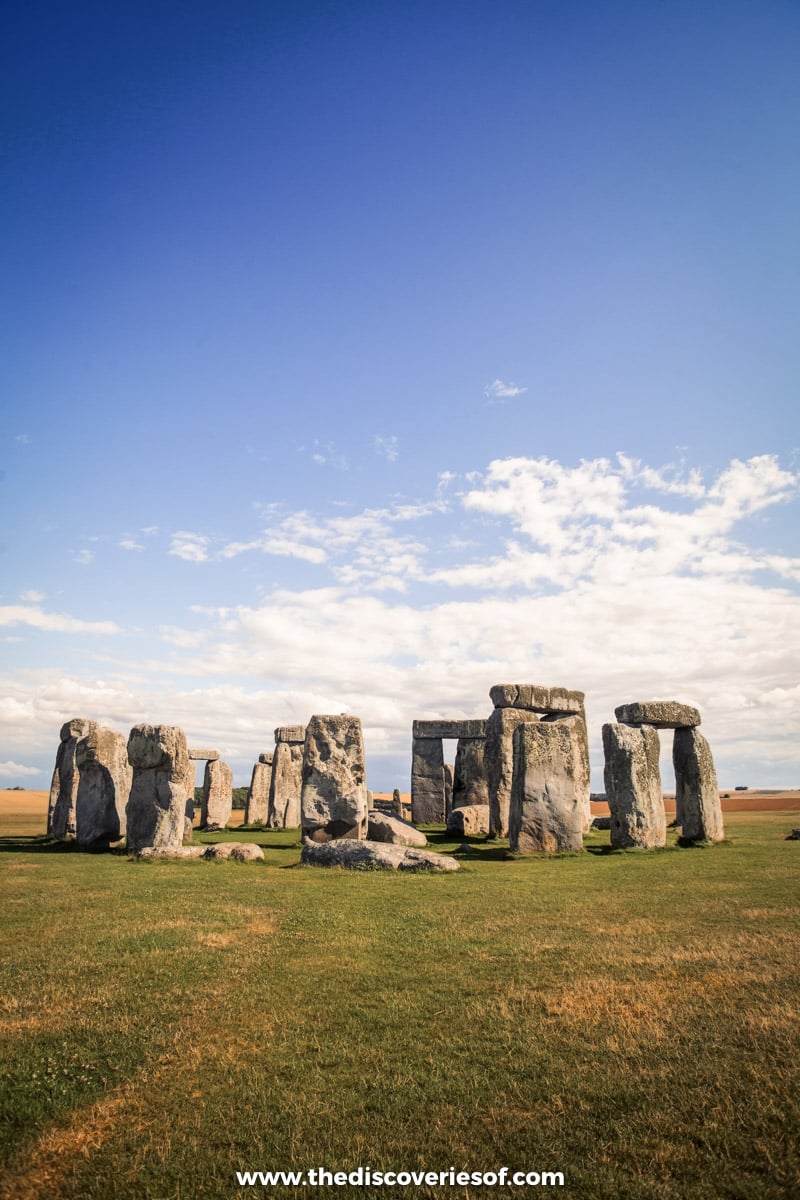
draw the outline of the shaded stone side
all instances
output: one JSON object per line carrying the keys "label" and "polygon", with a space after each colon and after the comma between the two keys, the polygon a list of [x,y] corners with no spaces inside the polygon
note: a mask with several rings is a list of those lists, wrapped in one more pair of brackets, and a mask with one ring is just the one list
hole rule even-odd
{"label": "shaded stone side", "polygon": [[541,721],[521,723],[513,734],[514,766],[509,821],[509,844],[514,852],[545,852],[552,853],[582,849],[583,800],[582,796],[581,767],[576,754],[577,737],[573,725],[581,717],[567,717],[551,723]]}
{"label": "shaded stone side", "polygon": [[270,755],[270,763],[262,762],[261,758],[253,767],[245,804],[244,823],[249,824],[260,822],[266,824],[268,812],[270,784],[272,773],[272,756]]}
{"label": "shaded stone side", "polygon": [[454,772],[453,766],[449,763],[445,763],[443,768],[444,772],[444,788],[445,810],[445,820],[452,810],[453,804]]}
{"label": "shaded stone side", "polygon": [[511,708],[545,714],[578,714],[583,712],[585,693],[560,687],[549,687],[532,684],[497,684],[490,689],[490,698],[495,708]]}
{"label": "shaded stone side", "polygon": [[445,774],[442,742],[440,738],[424,738],[414,737],[412,747],[411,795],[412,822],[416,824],[427,823],[443,823],[445,819]]}
{"label": "shaded stone side", "polygon": [[691,841],[719,841],[725,838],[721,803],[716,774],[710,747],[704,736],[696,728],[682,728],[675,731],[673,743],[673,761],[676,783],[676,812],[679,807],[682,814],[682,833],[684,838]]}
{"label": "shaded stone side", "polygon": [[201,806],[200,828],[208,830],[223,830],[231,819],[232,809],[232,797],[233,775],[232,768],[220,760],[206,761]]}
{"label": "shaded stone side", "polygon": [[343,838],[359,840],[365,838],[367,825],[366,772],[362,727],[358,717],[343,715],[313,715],[307,727],[303,751],[301,802],[301,824],[304,837],[319,842]]}
{"label": "shaded stone side", "polygon": [[484,763],[485,739],[458,739],[453,774],[451,809],[474,805],[487,806],[489,802],[488,785]]}
{"label": "shaded stone side", "polygon": [[270,828],[297,828],[301,822],[301,802],[303,759],[303,744],[280,739],[276,744],[271,772],[267,823]]}
{"label": "shaded stone side", "polygon": [[296,724],[279,727],[274,730],[274,734],[276,745],[282,742],[295,743],[302,745],[304,743],[306,731],[306,726],[301,724]]}
{"label": "shaded stone side", "polygon": [[489,825],[492,836],[506,837],[508,833],[514,760],[513,741],[514,731],[523,723],[538,723],[539,717],[535,712],[503,707],[496,707],[486,723],[487,732],[484,747],[484,767],[487,783],[487,793],[490,810]]}
{"label": "shaded stone side", "polygon": [[412,738],[435,739],[484,738],[486,723],[484,719],[435,719],[433,720],[414,720],[412,726]]}
{"label": "shaded stone side", "polygon": [[126,811],[127,848],[134,853],[146,847],[181,847],[184,834],[187,783],[189,778],[189,761],[184,730],[177,727],[142,725],[133,726],[128,741],[128,759],[134,771]]}
{"label": "shaded stone side", "polygon": [[79,781],[79,771],[75,759],[77,742],[81,738],[99,728],[96,722],[81,718],[73,718],[61,727],[60,740],[49,800],[48,831],[52,836],[60,840],[73,840],[76,835],[76,810]]}
{"label": "shaded stone side", "polygon": [[619,706],[614,710],[617,722],[635,725],[644,724],[663,729],[674,729],[700,726],[702,717],[696,708],[676,701],[649,701],[647,702],[636,702]]}
{"label": "shaded stone side", "polygon": [[660,747],[658,733],[650,726],[633,726],[609,723],[604,725],[602,730],[605,761],[604,775],[606,797],[611,813],[611,846],[618,848],[656,848],[666,845],[666,822],[659,767]]}
{"label": "shaded stone side", "polygon": [[126,833],[126,807],[130,792],[133,771],[128,760],[127,741],[124,735],[108,728],[97,727],[78,740],[75,749],[75,763],[79,773],[79,779],[76,800],[76,843],[82,847],[101,847],[120,840]]}

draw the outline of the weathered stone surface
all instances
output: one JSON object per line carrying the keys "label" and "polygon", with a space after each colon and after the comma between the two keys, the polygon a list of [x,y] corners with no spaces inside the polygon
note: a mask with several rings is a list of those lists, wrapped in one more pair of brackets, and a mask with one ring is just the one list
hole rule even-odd
{"label": "weathered stone surface", "polygon": [[490,698],[495,708],[513,708],[545,714],[566,714],[583,712],[585,693],[560,687],[549,687],[531,684],[497,684],[490,689]]}
{"label": "weathered stone surface", "polygon": [[403,817],[403,803],[401,793],[399,789],[395,788],[392,794],[392,815],[402,819]]}
{"label": "weathered stone surface", "polygon": [[799,827],[792,830],[787,836],[785,840],[796,840],[800,841],[800,827]]}
{"label": "weathered stone surface", "polygon": [[128,756],[133,772],[130,794],[126,808],[126,829],[128,849],[135,852],[148,847],[180,847],[184,835],[189,763],[185,734],[179,727],[142,725],[133,726],[128,739]]}
{"label": "weathered stone surface", "polygon": [[270,786],[272,774],[272,765],[259,761],[253,767],[245,804],[244,823],[249,825],[260,822],[266,824],[268,812]]}
{"label": "weathered stone surface", "polygon": [[141,860],[156,859],[198,859],[204,857],[207,847],[200,845],[181,845],[175,846],[144,847],[136,853],[136,857]]}
{"label": "weathered stone surface", "polygon": [[676,784],[676,811],[680,809],[682,816],[682,836],[691,841],[721,841],[724,837],[723,816],[715,769],[709,744],[703,735],[695,728],[676,728],[673,740],[673,760]]}
{"label": "weathered stone surface", "polygon": [[232,811],[232,798],[233,772],[229,765],[219,760],[206,761],[201,806],[200,828],[207,830],[223,830],[230,820]]}
{"label": "weathered stone surface", "polygon": [[508,833],[514,759],[513,746],[514,730],[524,723],[538,723],[540,717],[534,712],[504,707],[496,707],[486,723],[487,732],[484,747],[484,768],[487,780],[487,789],[490,812],[490,834],[504,838]]}
{"label": "weathered stone surface", "polygon": [[213,761],[220,759],[220,752],[217,750],[198,748],[188,748],[187,752],[190,759],[194,761]]}
{"label": "weathered stone surface", "polygon": [[265,856],[261,847],[252,843],[226,842],[205,847],[202,857],[208,860],[215,860],[231,859],[242,862],[263,861]]}
{"label": "weathered stone surface", "polygon": [[620,723],[631,725],[647,725],[662,729],[675,729],[700,726],[702,717],[696,708],[676,701],[657,701],[636,702],[619,706],[615,710],[616,719]]}
{"label": "weathered stone surface", "polygon": [[274,734],[276,745],[284,742],[292,744],[303,744],[305,740],[306,726],[301,724],[289,725],[276,728]]}
{"label": "weathered stone surface", "polygon": [[611,826],[611,817],[598,816],[593,818],[591,828],[601,831],[610,830]]}
{"label": "weathered stone surface", "polygon": [[412,727],[412,738],[437,739],[483,738],[485,734],[485,727],[486,723],[484,719],[468,719],[464,720],[452,719],[436,719],[432,720],[414,720]]}
{"label": "weathered stone surface", "polygon": [[274,752],[261,752],[258,757],[258,763],[264,765],[271,766],[274,758]]}
{"label": "weathered stone surface", "polygon": [[303,755],[303,744],[285,739],[277,742],[274,752],[270,786],[267,824],[271,828],[297,828],[301,822],[301,802]]}
{"label": "weathered stone surface", "polygon": [[132,772],[127,753],[127,740],[122,734],[110,729],[98,726],[77,741],[75,749],[75,763],[79,773],[79,780],[76,801],[76,843],[82,847],[107,846],[125,836],[125,811],[131,787]]}
{"label": "weathered stone surface", "polygon": [[305,841],[300,860],[307,865],[329,867],[340,867],[353,870],[374,870],[429,871],[442,872],[459,870],[459,864],[453,857],[419,849],[369,841],[337,840],[321,844]]}
{"label": "weathered stone surface", "polygon": [[367,801],[367,807],[369,813],[374,809],[374,795],[371,789],[367,789],[366,793]]}
{"label": "weathered stone surface", "polygon": [[454,772],[453,765],[449,763],[444,763],[444,789],[445,811],[445,820],[453,808],[453,796]]}
{"label": "weathered stone surface", "polygon": [[404,846],[424,847],[428,844],[426,836],[411,824],[398,817],[373,810],[369,814],[367,833],[368,841]]}
{"label": "weathered stone surface", "polygon": [[582,720],[582,716],[570,716],[554,722],[523,722],[513,733],[514,765],[509,821],[509,843],[512,850],[518,852],[544,851],[550,853],[582,849],[583,800],[581,767],[576,750],[577,738],[574,725]]}
{"label": "weathered stone surface", "polygon": [[440,738],[426,738],[414,737],[412,747],[411,798],[412,820],[414,824],[443,822],[445,818],[445,774],[442,742]]}
{"label": "weathered stone surface", "polygon": [[457,746],[453,772],[452,799],[451,809],[467,806],[484,805],[488,806],[489,800],[488,783],[484,766],[485,739],[467,739],[459,738]]}
{"label": "weathered stone surface", "polygon": [[361,840],[366,835],[367,813],[365,777],[366,773],[362,728],[359,717],[343,715],[313,715],[307,727],[303,751],[301,802],[301,824],[304,836],[320,842],[342,838]]}
{"label": "weathered stone surface", "polygon": [[476,805],[461,806],[453,808],[448,818],[447,825],[448,832],[461,836],[477,836],[488,834],[489,830],[490,813],[489,804],[474,804]]}
{"label": "weathered stone surface", "polygon": [[666,822],[659,767],[660,744],[656,730],[649,725],[637,726],[608,723],[602,729],[605,760],[604,774],[606,797],[611,813],[611,845],[618,848],[656,848],[666,845]]}
{"label": "weathered stone surface", "polygon": [[62,725],[60,732],[60,742],[57,752],[49,799],[47,833],[61,840],[73,840],[76,834],[76,808],[79,783],[79,772],[75,762],[75,753],[78,740],[99,727],[97,723],[84,718],[73,718]]}
{"label": "weathered stone surface", "polygon": [[[591,770],[588,735],[584,710],[574,714],[576,720],[569,722],[574,744],[576,783],[581,799],[582,811],[582,830],[587,833],[592,823],[591,804]],[[562,715],[549,714],[542,717],[543,722],[550,723],[564,719]]]}

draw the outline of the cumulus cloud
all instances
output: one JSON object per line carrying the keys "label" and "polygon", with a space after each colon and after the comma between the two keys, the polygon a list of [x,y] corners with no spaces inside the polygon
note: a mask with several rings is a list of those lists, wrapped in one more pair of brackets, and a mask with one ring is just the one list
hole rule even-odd
{"label": "cumulus cloud", "polygon": [[41,602],[46,598],[46,594],[40,591],[34,589],[30,589],[20,593],[20,599],[24,602],[36,604]]}
{"label": "cumulus cloud", "polygon": [[519,387],[514,382],[506,383],[498,378],[484,388],[484,395],[489,403],[502,403],[509,399],[514,398],[527,392],[527,387]]}
{"label": "cumulus cloud", "polygon": [[41,769],[27,766],[19,764],[10,760],[4,762],[0,762],[0,778],[34,777],[42,774]]}
{"label": "cumulus cloud", "polygon": [[169,548],[167,553],[188,562],[202,563],[209,560],[209,547],[211,539],[204,535],[186,531],[180,531],[173,534]]}
{"label": "cumulus cloud", "polygon": [[145,550],[144,545],[129,537],[127,537],[120,540],[118,544],[120,548],[130,551],[140,552]]}
{"label": "cumulus cloud", "polygon": [[31,606],[0,606],[0,626],[8,626],[27,625],[40,630],[49,632],[111,635],[121,633],[120,627],[116,623],[108,621],[87,621],[64,614],[47,612],[37,605]]}

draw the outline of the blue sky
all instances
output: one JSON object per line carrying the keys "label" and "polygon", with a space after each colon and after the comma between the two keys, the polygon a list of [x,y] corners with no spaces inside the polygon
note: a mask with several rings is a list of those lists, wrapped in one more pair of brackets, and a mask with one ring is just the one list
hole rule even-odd
{"label": "blue sky", "polygon": [[60,723],[80,713],[125,729],[140,719],[184,724],[191,742],[219,745],[242,784],[275,725],[345,708],[363,716],[371,786],[408,787],[412,717],[487,715],[489,686],[507,679],[585,689],[596,787],[601,786],[600,726],[623,700],[668,696],[700,704],[723,784],[800,785],[797,499],[800,258],[800,10],[795,3],[217,3],[6,4],[2,42],[3,135],[0,494],[5,514],[0,575],[0,783],[47,786]]}

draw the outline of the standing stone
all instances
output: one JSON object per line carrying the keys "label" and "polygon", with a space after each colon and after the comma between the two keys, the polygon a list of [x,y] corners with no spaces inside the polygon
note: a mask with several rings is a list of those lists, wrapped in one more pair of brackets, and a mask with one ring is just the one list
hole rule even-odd
{"label": "standing stone", "polygon": [[453,807],[454,772],[453,765],[449,763],[444,763],[444,782],[445,804],[445,818],[447,819]]}
{"label": "standing stone", "polygon": [[513,734],[514,764],[509,823],[509,841],[511,849],[516,852],[542,851],[551,853],[581,849],[583,804],[581,766],[576,753],[577,736],[572,725],[582,719],[579,715],[551,722],[522,722]]}
{"label": "standing stone", "polygon": [[484,763],[485,739],[470,739],[460,738],[457,743],[452,786],[452,808],[478,805],[487,807],[489,803],[488,785]]}
{"label": "standing stone", "polygon": [[523,723],[539,723],[539,715],[529,710],[520,710],[504,706],[495,708],[486,724],[486,736],[484,750],[484,766],[487,782],[488,801],[490,810],[489,824],[491,836],[504,837],[508,835],[514,761],[513,738],[514,731]]}
{"label": "standing stone", "polygon": [[411,797],[412,819],[413,824],[430,823],[441,823],[445,821],[445,777],[442,738],[428,738],[414,737],[412,748]]}
{"label": "standing stone", "polygon": [[[581,799],[582,825],[583,833],[588,832],[592,824],[591,801],[591,767],[587,726],[584,710],[574,715],[574,720],[569,724],[574,743],[576,782]],[[542,721],[550,723],[562,719],[559,715],[550,714],[542,717]]]}
{"label": "standing stone", "polygon": [[183,845],[191,845],[193,838],[193,826],[195,814],[195,783],[196,769],[191,750],[189,750],[186,774],[182,783],[183,790],[186,797],[184,813],[184,820]]}
{"label": "standing stone", "polygon": [[367,801],[367,808],[370,813],[374,810],[374,795],[372,790],[367,789],[366,793]]}
{"label": "standing stone", "polygon": [[132,772],[127,753],[127,740],[122,734],[110,729],[98,726],[77,741],[75,749],[75,762],[79,775],[76,803],[76,843],[82,847],[94,847],[107,846],[125,836],[125,811],[131,787]]}
{"label": "standing stone", "polygon": [[649,725],[636,726],[608,723],[602,729],[605,760],[604,776],[606,796],[611,814],[611,846],[618,848],[654,848],[664,846],[666,841],[666,822],[659,767],[660,744],[657,731]]}
{"label": "standing stone", "polygon": [[[259,823],[266,824],[267,820],[273,756],[262,755],[257,763],[253,766],[250,785],[248,789],[245,806],[244,823],[248,825]],[[269,756],[269,762],[261,761]]]}
{"label": "standing stone", "polygon": [[221,760],[214,760],[206,763],[204,777],[201,809],[200,828],[211,831],[223,830],[231,819],[233,774],[232,769]]}
{"label": "standing stone", "polygon": [[367,815],[365,758],[361,722],[356,716],[344,715],[313,715],[306,730],[303,757],[301,803],[302,835],[317,843],[340,838],[364,839],[366,835]]}
{"label": "standing stone", "polygon": [[399,789],[394,789],[392,795],[392,815],[402,819],[404,814],[401,794]]}
{"label": "standing stone", "polygon": [[189,762],[184,731],[178,727],[143,725],[133,726],[128,741],[128,758],[134,772],[126,812],[127,845],[130,851],[137,852],[146,847],[180,847],[184,834],[187,781],[189,777]]}
{"label": "standing stone", "polygon": [[691,841],[721,841],[724,837],[723,818],[720,797],[712,755],[707,739],[695,728],[680,728],[675,731],[673,743],[673,760],[676,782],[676,806],[682,813],[682,834],[685,839]]}
{"label": "standing stone", "polygon": [[48,815],[48,834],[60,840],[73,840],[76,835],[76,808],[79,783],[79,769],[76,764],[76,749],[78,740],[99,728],[96,722],[81,718],[73,718],[62,726],[60,732],[60,744],[57,752],[55,768],[51,785]]}
{"label": "standing stone", "polygon": [[303,752],[306,728],[303,724],[279,727],[275,731],[275,747],[270,784],[267,824],[271,828],[296,828],[301,824],[300,801],[302,786]]}

